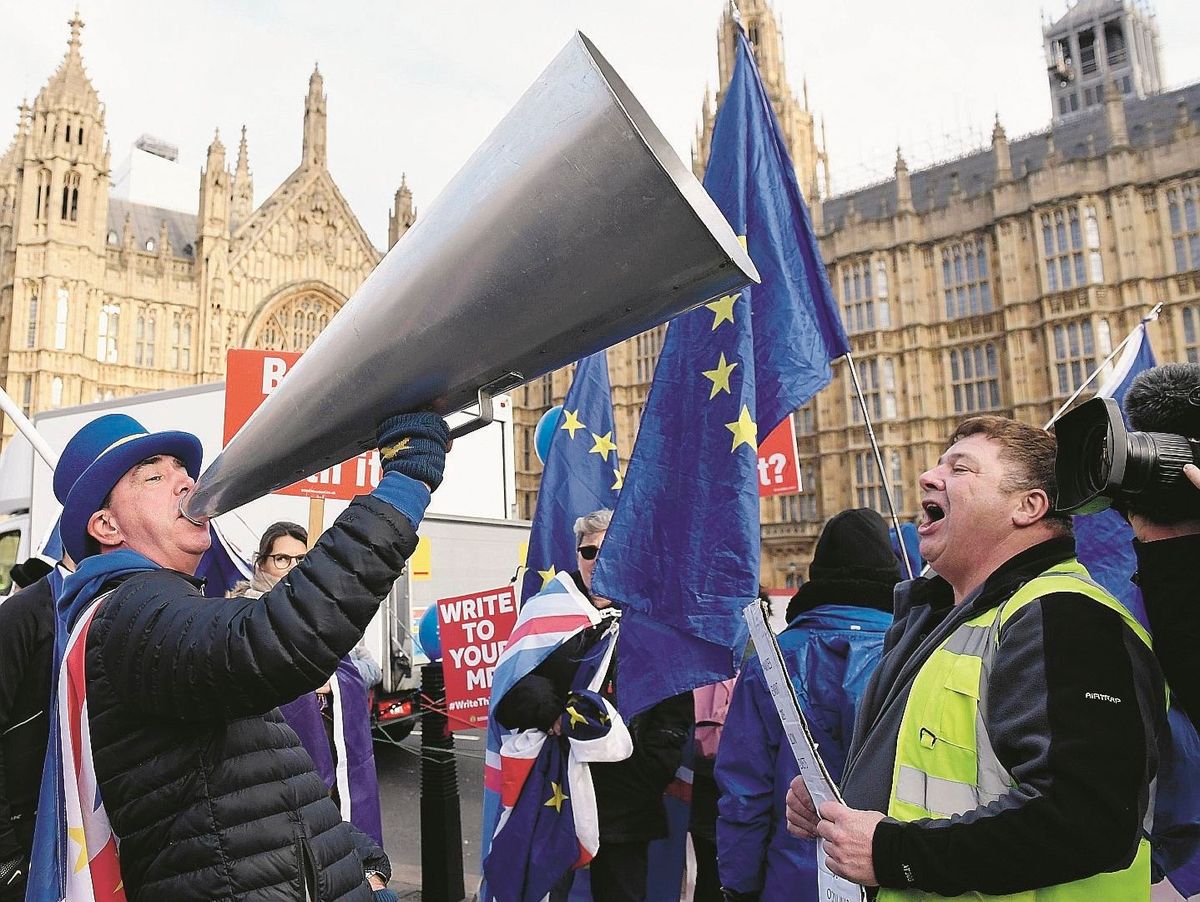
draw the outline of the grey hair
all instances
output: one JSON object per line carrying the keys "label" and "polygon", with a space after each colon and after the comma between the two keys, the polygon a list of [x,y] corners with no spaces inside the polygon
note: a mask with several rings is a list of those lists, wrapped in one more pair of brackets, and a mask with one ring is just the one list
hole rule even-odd
{"label": "grey hair", "polygon": [[600,509],[577,519],[573,527],[577,546],[581,542],[584,536],[602,532],[608,529],[612,519],[613,511],[609,509]]}

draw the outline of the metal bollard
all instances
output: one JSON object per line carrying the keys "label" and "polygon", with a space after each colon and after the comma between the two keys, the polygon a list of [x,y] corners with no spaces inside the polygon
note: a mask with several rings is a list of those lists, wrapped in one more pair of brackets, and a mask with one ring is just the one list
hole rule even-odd
{"label": "metal bollard", "polygon": [[[422,902],[460,902],[465,896],[460,802],[458,790],[453,736],[445,714],[432,710],[426,702],[421,718],[422,732],[421,797],[420,801],[421,823]],[[422,691],[425,698],[444,704],[445,687],[442,663],[438,661],[422,665]]]}

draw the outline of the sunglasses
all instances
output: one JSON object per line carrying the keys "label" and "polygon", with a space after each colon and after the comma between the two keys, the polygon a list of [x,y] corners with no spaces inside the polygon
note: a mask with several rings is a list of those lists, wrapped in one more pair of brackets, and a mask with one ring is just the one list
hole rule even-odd
{"label": "sunglasses", "polygon": [[596,545],[582,545],[577,548],[579,555],[585,560],[590,561],[596,558],[600,551],[600,547]]}
{"label": "sunglasses", "polygon": [[298,564],[304,560],[306,554],[293,555],[289,555],[281,553],[277,553],[268,556],[268,559],[274,564],[277,569],[284,569]]}

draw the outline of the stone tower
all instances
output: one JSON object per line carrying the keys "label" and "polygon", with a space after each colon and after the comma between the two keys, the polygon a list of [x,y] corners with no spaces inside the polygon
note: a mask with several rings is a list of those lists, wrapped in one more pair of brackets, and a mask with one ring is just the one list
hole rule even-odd
{"label": "stone tower", "polygon": [[1144,98],[1161,92],[1163,83],[1158,30],[1153,12],[1144,0],[1080,0],[1055,22],[1042,28],[1051,94],[1053,122],[1057,125],[1104,104],[1106,92],[1115,91],[1125,97]]}
{"label": "stone tower", "polygon": [[104,306],[101,288],[105,271],[105,226],[107,217],[110,162],[105,132],[104,108],[85,70],[81,55],[81,32],[84,24],[77,14],[71,19],[67,51],[60,65],[29,107],[21,105],[16,138],[0,162],[0,351],[0,378],[11,396],[27,409],[42,404],[78,403],[80,395],[80,368],[74,360],[95,350],[96,359],[107,358],[108,343],[116,327],[116,316]]}
{"label": "stone tower", "polygon": [[416,214],[411,190],[407,184],[406,176],[402,173],[402,182],[395,194],[393,210],[389,212],[389,235],[388,244],[389,250],[400,239],[415,222]]}
{"label": "stone tower", "polygon": [[[803,101],[798,100],[787,79],[783,37],[774,12],[767,0],[743,0],[739,5],[743,28],[752,48],[766,90],[782,129],[801,189],[811,208],[821,196],[820,185],[828,182],[828,161],[823,147],[818,147],[814,117],[808,105],[807,84],[802,89]],[[702,106],[702,117],[693,154],[693,169],[701,178],[708,161],[713,122],[731,78],[736,60],[736,24],[728,7],[722,17],[717,36],[720,88],[713,106],[707,91]],[[820,168],[823,179],[817,177]]]}

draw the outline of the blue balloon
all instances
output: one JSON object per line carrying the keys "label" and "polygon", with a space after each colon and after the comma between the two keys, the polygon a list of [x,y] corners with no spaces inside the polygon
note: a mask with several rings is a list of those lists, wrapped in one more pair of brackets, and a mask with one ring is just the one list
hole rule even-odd
{"label": "blue balloon", "polygon": [[535,452],[540,462],[544,465],[547,459],[555,432],[559,427],[563,417],[563,405],[557,405],[547,410],[540,419],[535,429]]}
{"label": "blue balloon", "polygon": [[440,660],[441,656],[440,633],[437,607],[436,604],[428,606],[422,615],[418,625],[418,640],[426,656],[432,661]]}

